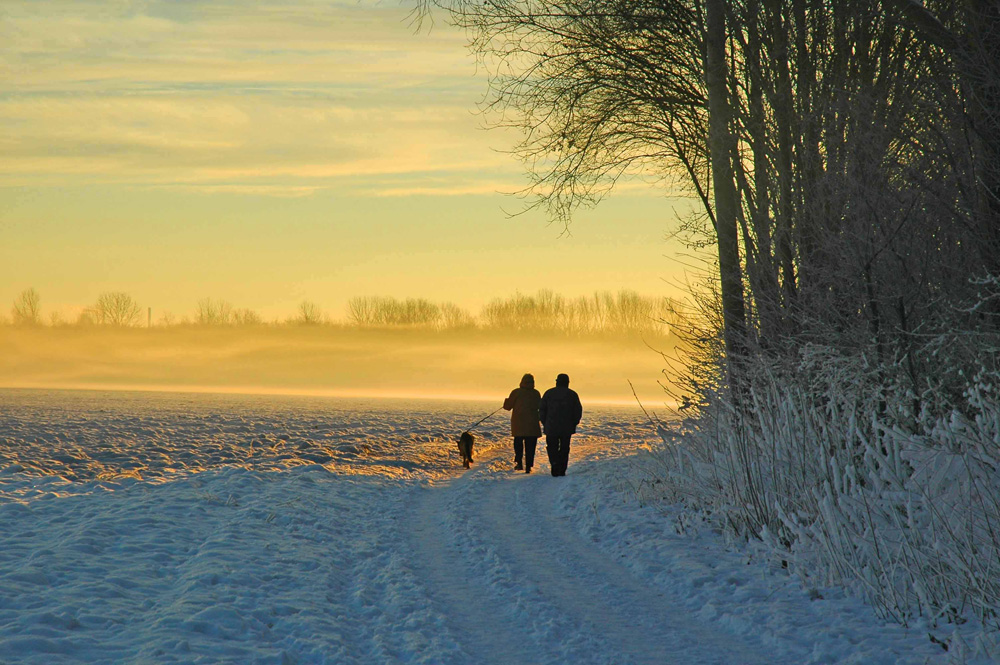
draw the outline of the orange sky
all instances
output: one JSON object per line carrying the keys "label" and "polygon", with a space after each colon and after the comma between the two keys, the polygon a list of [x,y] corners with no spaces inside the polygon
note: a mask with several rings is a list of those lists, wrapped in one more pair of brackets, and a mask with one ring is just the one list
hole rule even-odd
{"label": "orange sky", "polygon": [[664,239],[692,204],[653,185],[633,181],[594,210],[581,213],[567,237],[539,213],[508,217],[522,202],[505,194],[525,186],[520,164],[507,153],[514,137],[485,129],[476,109],[487,81],[465,49],[463,36],[438,21],[433,30],[415,33],[404,4],[348,0],[315,2],[4,0],[0,20],[0,315],[20,291],[33,286],[41,295],[44,316],[56,311],[68,317],[109,289],[126,291],[155,314],[190,315],[202,297],[220,298],[272,318],[288,316],[303,299],[315,302],[332,318],[343,318],[346,299],[360,294],[449,300],[474,310],[491,298],[546,288],[570,296],[627,288],[649,295],[676,296],[684,279],[683,249]]}

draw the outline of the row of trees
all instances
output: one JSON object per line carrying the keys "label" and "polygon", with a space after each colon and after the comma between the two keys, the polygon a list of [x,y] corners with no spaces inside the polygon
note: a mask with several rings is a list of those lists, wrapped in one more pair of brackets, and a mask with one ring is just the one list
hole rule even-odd
{"label": "row of trees", "polygon": [[[516,294],[508,298],[498,298],[486,303],[477,316],[452,303],[438,303],[423,299],[401,299],[379,296],[350,298],[347,307],[347,325],[363,328],[416,328],[446,330],[486,329],[584,334],[609,333],[667,335],[676,315],[676,308],[669,299],[644,297],[635,292],[624,290],[617,293],[596,293],[591,296],[572,299],[544,290],[534,295]],[[100,295],[95,304],[84,309],[75,323],[82,326],[97,325],[132,327],[151,323],[140,306],[129,294],[122,292],[107,292]],[[158,318],[158,325],[239,326],[260,326],[268,324],[255,310],[234,307],[226,300],[206,298],[199,301],[193,319],[178,320],[168,314]],[[39,293],[33,288],[24,291],[15,299],[11,311],[14,325],[38,326],[43,324]],[[305,301],[300,304],[294,316],[276,323],[299,325],[315,325],[331,322],[314,302]],[[68,325],[61,318],[51,317],[51,325]]]}
{"label": "row of trees", "polygon": [[[142,325],[152,325],[151,310],[144,310],[130,294],[118,290],[100,293],[95,303],[84,308],[73,322],[68,322],[56,313],[51,313],[48,323],[53,326],[71,325],[86,326],[136,327]],[[159,325],[165,326],[194,324],[204,326],[241,326],[264,325],[265,319],[254,310],[234,307],[227,301],[207,298],[199,301],[194,319],[183,319],[179,321],[169,313],[163,314],[158,321]],[[42,315],[40,294],[32,287],[21,292],[15,299],[11,308],[11,322],[18,326],[42,326],[45,322]],[[294,316],[284,323],[312,325],[324,322],[323,314],[315,303],[306,301],[301,303]]]}
{"label": "row of trees", "polygon": [[452,329],[477,328],[522,331],[556,331],[571,334],[617,333],[628,334],[667,334],[676,314],[674,303],[668,299],[647,297],[626,289],[616,293],[602,292],[576,298],[567,298],[548,290],[542,290],[533,295],[517,294],[506,298],[496,298],[484,305],[477,316],[451,303],[438,304],[424,299],[397,299],[390,297],[355,297],[348,302],[348,315],[351,323],[363,327],[413,326]]}
{"label": "row of trees", "polygon": [[996,445],[1000,345],[1000,4],[995,0],[492,0],[417,0],[422,9],[443,5],[464,29],[490,75],[487,116],[523,132],[518,151],[528,170],[527,201],[567,224],[577,206],[596,204],[624,176],[633,174],[682,183],[701,204],[701,213],[680,224],[692,243],[715,248],[716,263],[704,289],[693,297],[704,325],[688,329],[692,353],[680,362],[688,431],[669,473],[679,494],[711,510],[736,532],[774,544],[782,558],[859,589],[888,615],[905,623],[916,614],[947,621],[969,612],[994,629],[1000,627],[1000,590],[986,561],[1000,560],[1000,449]]}

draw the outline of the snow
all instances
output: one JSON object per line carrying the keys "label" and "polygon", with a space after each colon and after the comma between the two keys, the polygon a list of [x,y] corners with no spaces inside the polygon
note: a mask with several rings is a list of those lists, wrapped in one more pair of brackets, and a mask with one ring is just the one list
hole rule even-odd
{"label": "snow", "polygon": [[690,523],[675,506],[639,502],[634,487],[649,480],[648,463],[659,438],[638,410],[588,407],[564,478],[550,477],[542,443],[533,475],[513,472],[505,419],[498,415],[477,429],[476,461],[468,472],[458,462],[456,435],[495,406],[483,403],[61,391],[0,390],[0,663],[65,663],[948,663],[948,655],[921,631],[884,623],[864,603],[833,588],[804,588],[781,568],[728,543],[708,526]]}

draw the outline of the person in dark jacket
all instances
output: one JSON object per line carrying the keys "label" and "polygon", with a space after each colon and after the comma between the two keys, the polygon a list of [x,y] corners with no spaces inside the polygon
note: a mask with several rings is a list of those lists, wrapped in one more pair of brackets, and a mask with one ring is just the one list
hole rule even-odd
{"label": "person in dark jacket", "polygon": [[511,411],[511,432],[514,440],[515,470],[523,470],[527,473],[531,473],[538,438],[542,435],[539,418],[539,406],[541,399],[540,393],[534,388],[534,379],[532,374],[525,374],[521,379],[519,388],[513,390],[503,404],[503,409]]}
{"label": "person in dark jacket", "polygon": [[582,416],[582,406],[577,393],[569,388],[569,378],[567,374],[559,374],[556,379],[556,386],[550,389],[542,396],[539,408],[539,417],[544,427],[547,451],[553,476],[565,476],[568,464],[571,436],[575,433]]}

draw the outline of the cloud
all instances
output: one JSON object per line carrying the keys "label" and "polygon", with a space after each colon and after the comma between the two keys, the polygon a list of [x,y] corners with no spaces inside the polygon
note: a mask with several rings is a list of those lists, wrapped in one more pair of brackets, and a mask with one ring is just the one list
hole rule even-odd
{"label": "cloud", "polygon": [[0,26],[0,63],[5,81],[0,92],[0,142],[6,158],[0,169],[0,186],[60,186],[98,183],[201,186],[207,191],[306,192],[335,185],[334,180],[367,175],[450,172],[457,177],[469,169],[498,169],[507,158],[490,153],[490,140],[470,111],[483,83],[476,80],[459,32],[440,29],[416,36],[405,22],[406,10],[386,3],[330,2],[257,3],[219,2],[32,2],[6,2]]}
{"label": "cloud", "polygon": [[420,186],[407,186],[373,188],[369,190],[373,195],[381,197],[445,196],[490,195],[515,191],[516,183],[508,182],[484,182],[480,183],[439,184],[431,186],[424,185]]}
{"label": "cloud", "polygon": [[243,185],[231,184],[209,185],[170,185],[169,188],[173,191],[181,191],[202,194],[222,194],[241,195],[264,196],[282,198],[300,198],[310,196],[327,187],[320,186],[294,186],[272,185]]}

